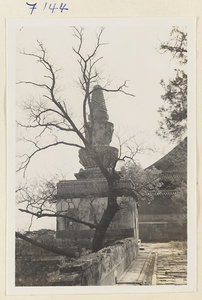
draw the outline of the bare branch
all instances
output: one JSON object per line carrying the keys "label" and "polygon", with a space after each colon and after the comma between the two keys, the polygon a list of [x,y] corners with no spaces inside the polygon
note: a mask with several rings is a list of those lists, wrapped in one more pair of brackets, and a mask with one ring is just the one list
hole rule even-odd
{"label": "bare branch", "polygon": [[[127,93],[127,92],[123,90],[123,88],[127,88],[127,84],[126,86],[127,81],[124,82],[124,83],[115,89],[109,89],[101,87],[98,87],[97,90],[102,90],[106,92],[110,92],[114,93],[116,92],[120,92],[128,96],[135,97],[135,95],[131,93]],[[91,95],[93,91],[91,91],[90,93]]]}
{"label": "bare branch", "polygon": [[51,123],[39,124],[41,123],[34,125],[28,125],[22,124],[18,122],[15,122],[20,126],[26,128],[31,128],[36,129],[34,128],[44,127],[48,128],[50,127],[54,127],[60,130],[60,131],[73,132],[74,132],[74,130],[70,128],[66,128],[62,127],[61,126],[57,124]]}
{"label": "bare branch", "polygon": [[[52,144],[50,144],[40,148],[37,145],[37,150],[36,150],[30,155],[25,154],[24,156],[28,157],[27,158],[22,164],[20,168],[17,169],[17,173],[18,172],[23,169],[24,169],[24,175],[25,173],[25,172],[30,162],[30,161],[35,154],[43,150],[45,150],[52,147],[60,145],[63,145],[72,146],[83,149],[85,148],[75,143],[70,143],[62,141],[60,141]],[[33,141],[31,142],[35,144]]]}
{"label": "bare branch", "polygon": [[47,88],[49,90],[50,90],[50,86],[49,88],[46,84],[41,84],[33,82],[27,81],[19,81],[15,84],[30,84],[35,86]]}
{"label": "bare branch", "polygon": [[61,249],[52,245],[51,246],[37,241],[33,239],[21,234],[22,233],[16,232],[15,233],[16,238],[18,238],[22,239],[27,242],[37,247],[39,247],[43,249],[57,254],[66,256],[74,258],[78,258],[78,253],[74,252],[69,250],[69,251]]}
{"label": "bare branch", "polygon": [[36,212],[33,212],[27,209],[18,209],[22,212],[24,212],[32,215],[38,217],[36,218],[49,217],[60,217],[68,219],[73,221],[87,226],[91,228],[92,229],[98,227],[96,226],[98,225],[94,224],[87,222],[81,220],[67,215],[62,212],[58,212],[50,214],[51,213],[44,213],[40,211],[35,213]]}

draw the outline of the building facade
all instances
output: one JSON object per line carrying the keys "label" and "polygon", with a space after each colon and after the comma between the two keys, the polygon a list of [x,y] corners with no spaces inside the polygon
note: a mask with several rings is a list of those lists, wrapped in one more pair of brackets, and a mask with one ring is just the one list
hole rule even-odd
{"label": "building facade", "polygon": [[147,242],[165,242],[173,240],[187,240],[187,197],[186,193],[187,177],[187,137],[184,140],[166,155],[148,168],[154,167],[161,171],[160,176],[160,180],[162,184],[158,192],[154,193],[154,200],[149,203],[143,200],[139,200],[139,232],[141,240]]}

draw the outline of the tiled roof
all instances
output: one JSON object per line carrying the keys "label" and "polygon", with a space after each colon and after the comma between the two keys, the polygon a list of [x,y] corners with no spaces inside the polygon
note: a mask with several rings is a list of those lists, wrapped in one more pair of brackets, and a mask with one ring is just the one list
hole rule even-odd
{"label": "tiled roof", "polygon": [[154,167],[159,170],[161,170],[164,175],[169,172],[170,174],[174,173],[178,174],[183,173],[185,174],[187,171],[187,138],[185,138],[182,142],[175,147],[168,153],[156,162],[147,168],[148,169]]}

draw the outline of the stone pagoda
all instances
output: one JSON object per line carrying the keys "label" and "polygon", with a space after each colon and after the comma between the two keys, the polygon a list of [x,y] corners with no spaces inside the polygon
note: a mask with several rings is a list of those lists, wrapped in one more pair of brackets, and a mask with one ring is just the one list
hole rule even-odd
{"label": "stone pagoda", "polygon": [[[58,198],[57,207],[57,211],[77,219],[94,224],[98,223],[107,205],[107,200],[108,186],[106,180],[89,153],[84,149],[79,149],[79,156],[80,162],[84,168],[75,174],[76,180],[68,180],[60,181],[57,186],[57,194]],[[99,85],[96,85],[93,90],[90,105],[90,112],[88,121],[85,127],[85,137],[90,145],[91,144],[98,154],[101,161],[106,168],[111,168],[118,159],[118,149],[114,147],[110,146],[112,139],[114,128],[113,123],[109,122],[109,118],[102,89]],[[128,237],[136,237],[138,240],[138,220],[137,203],[133,196],[119,196],[118,200],[125,208],[119,211],[115,216],[107,232],[107,238],[120,239]],[[71,239],[84,240],[88,243],[93,238],[94,230],[84,225],[62,217],[58,217],[57,222],[57,237]],[[120,179],[118,183],[118,188],[132,189],[134,187],[131,181]]]}
{"label": "stone pagoda", "polygon": [[[89,116],[89,121],[85,127],[85,137],[87,140],[93,147],[99,155],[99,157],[106,168],[111,168],[118,158],[118,149],[109,145],[111,144],[114,128],[113,123],[109,122],[109,117],[107,111],[102,89],[98,84],[93,90],[91,102],[91,112]],[[80,163],[84,166],[85,170],[81,169],[79,173],[75,174],[77,179],[98,178],[103,177],[100,171],[95,162],[86,151],[85,149],[80,149],[79,152]]]}

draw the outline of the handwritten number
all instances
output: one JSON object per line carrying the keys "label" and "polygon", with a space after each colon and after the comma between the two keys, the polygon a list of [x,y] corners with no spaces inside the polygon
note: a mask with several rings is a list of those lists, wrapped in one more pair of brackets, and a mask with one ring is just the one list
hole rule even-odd
{"label": "handwritten number", "polygon": [[[52,12],[53,14],[55,10],[59,9],[62,14],[64,10],[68,10],[67,6],[66,8],[66,3],[65,5],[62,1],[59,8],[55,6],[57,5],[56,3],[52,4],[49,4],[49,10],[53,11]],[[30,14],[31,16],[36,8],[37,10],[37,2],[33,4],[31,4],[27,2],[26,3],[29,7],[31,11],[30,10]],[[45,10],[47,7],[48,2],[45,2],[43,10]]]}
{"label": "handwritten number", "polygon": [[45,2],[44,9],[43,9],[44,11],[47,5],[47,2]]}
{"label": "handwritten number", "polygon": [[60,8],[62,14],[63,10],[68,10],[68,8],[66,8],[66,4],[61,3]]}
{"label": "handwritten number", "polygon": [[29,7],[30,5],[31,12],[30,11],[31,16],[34,10],[35,8],[36,10],[36,7],[37,3],[31,4],[30,4],[27,2],[26,3]]}
{"label": "handwritten number", "polygon": [[53,13],[55,9],[57,9],[59,8],[56,8],[56,7],[56,3],[55,2],[52,8],[52,4],[49,5],[49,9],[52,10],[52,14]]}

